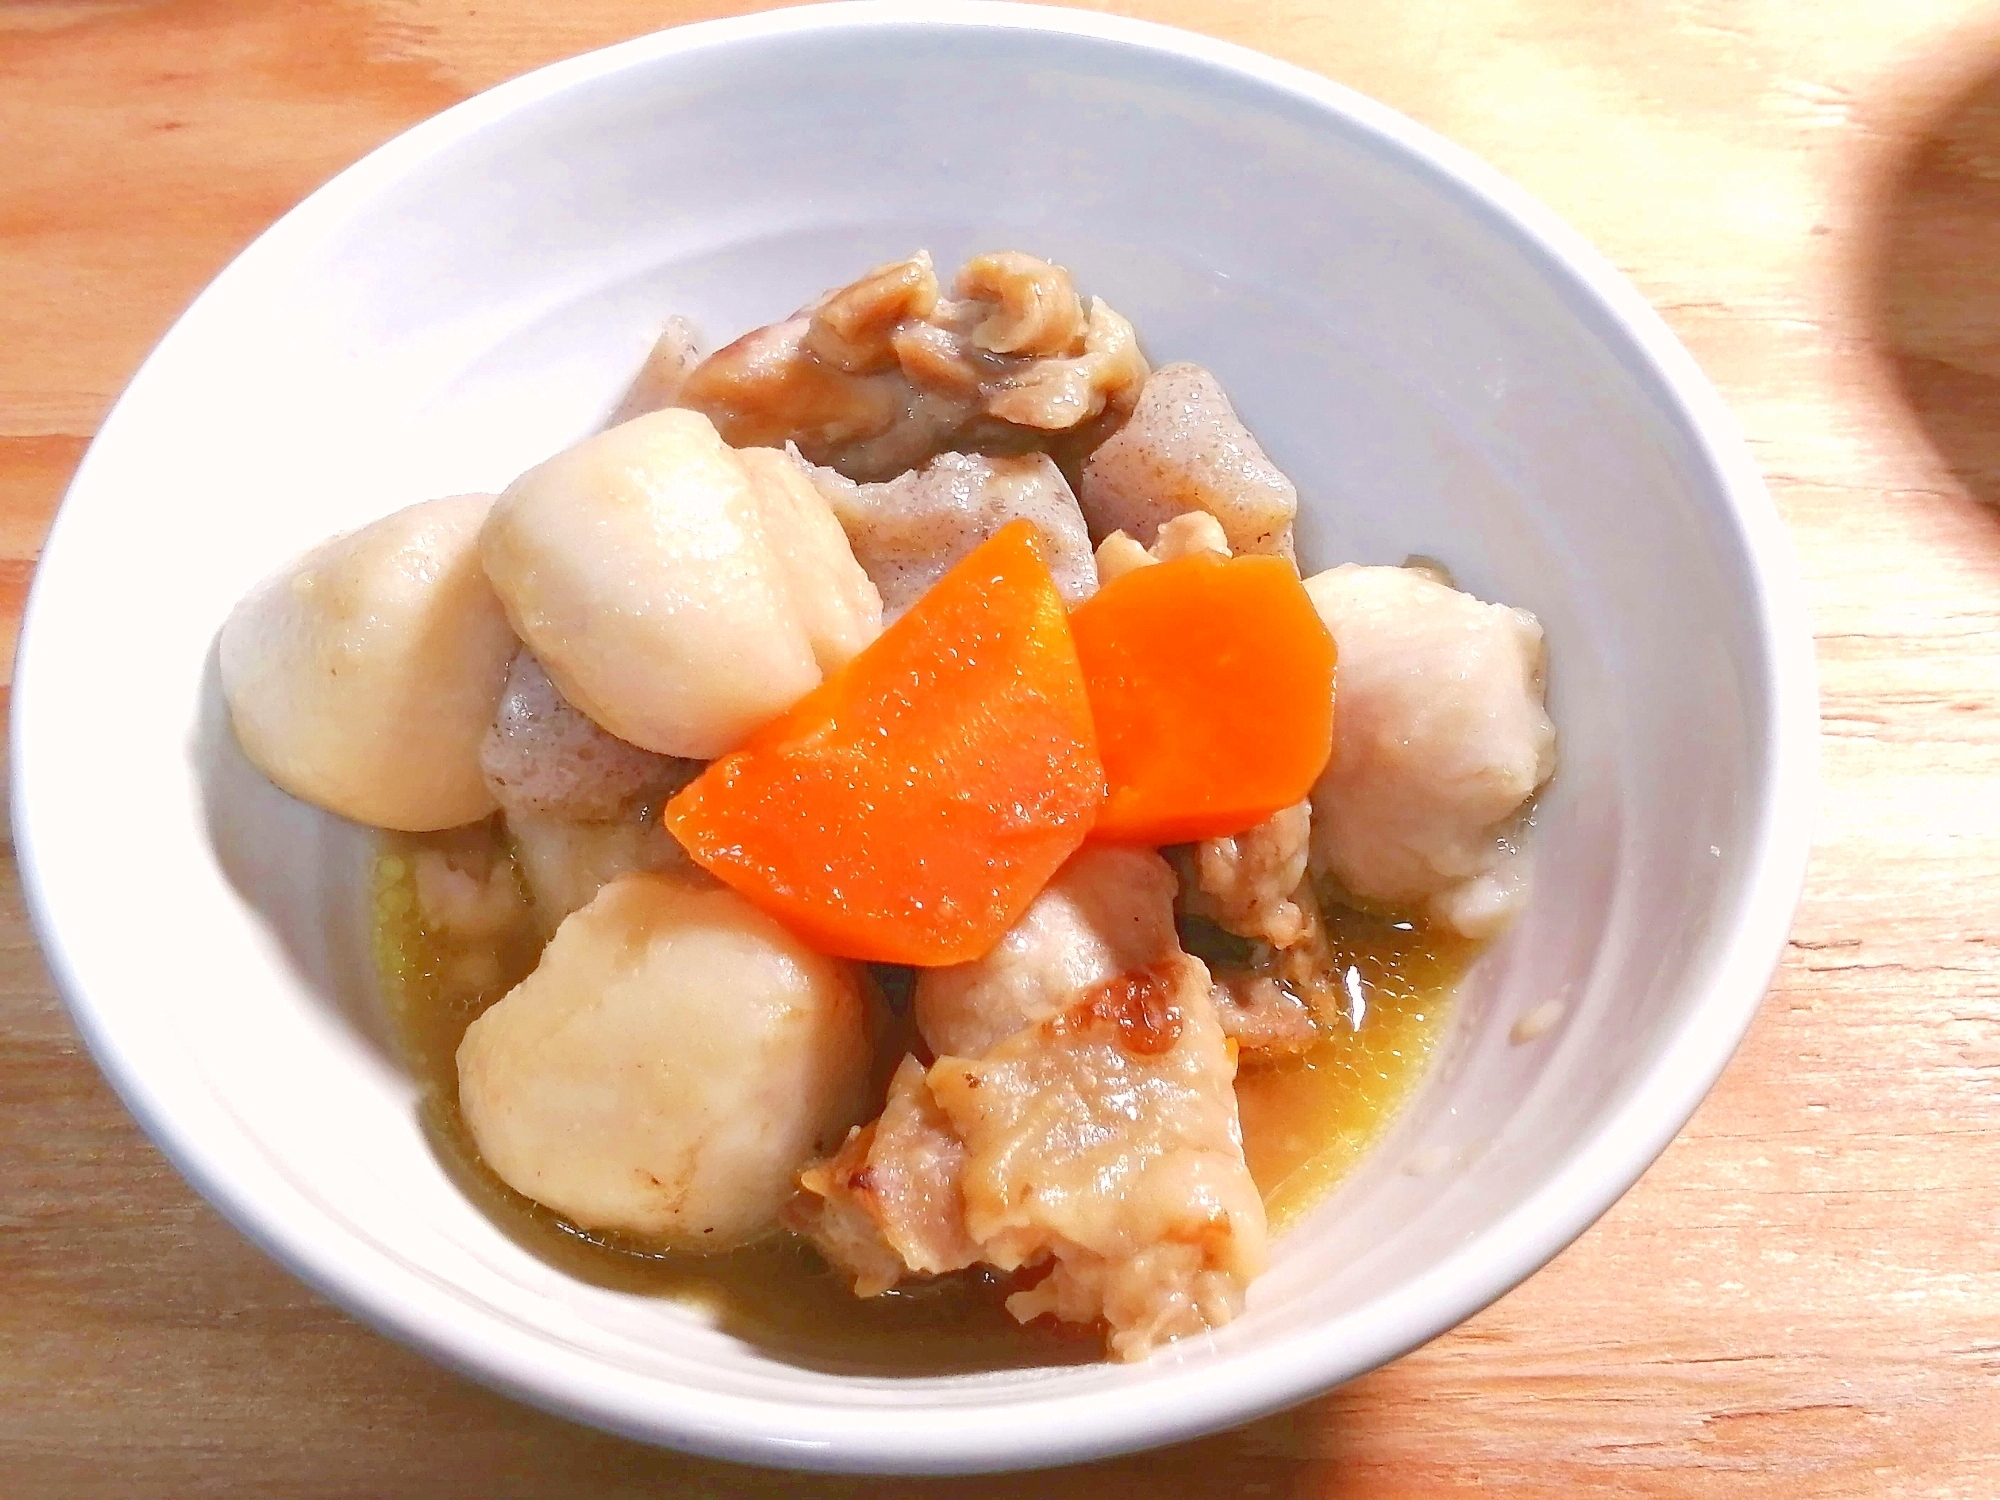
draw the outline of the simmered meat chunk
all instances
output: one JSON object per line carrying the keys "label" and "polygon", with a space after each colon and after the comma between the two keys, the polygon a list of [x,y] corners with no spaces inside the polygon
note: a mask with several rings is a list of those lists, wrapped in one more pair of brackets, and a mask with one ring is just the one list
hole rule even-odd
{"label": "simmered meat chunk", "polygon": [[1201,552],[1213,552],[1225,557],[1232,556],[1227,536],[1218,520],[1205,512],[1190,511],[1161,523],[1152,547],[1146,547],[1122,530],[1114,531],[1096,547],[1095,560],[1100,586],[1139,568]]}
{"label": "simmered meat chunk", "polygon": [[1023,1321],[1047,1312],[1069,1322],[1107,1322],[1117,1357],[1139,1359],[1159,1342],[1218,1326],[1234,1315],[1265,1254],[1265,1216],[1244,1162],[1233,1088],[1234,1065],[1203,964],[1180,951],[1172,923],[1173,873],[1153,852],[1101,848],[1077,856],[994,952],[972,964],[924,973],[916,989],[919,1028],[940,1057],[927,1074],[906,1058],[882,1118],[852,1135],[836,1158],[807,1170],[788,1218],[869,1296],[907,1276],[984,1263],[1005,1271],[1048,1269],[1008,1306]]}
{"label": "simmered meat chunk", "polygon": [[825,365],[856,375],[894,369],[898,363],[893,337],[906,323],[929,318],[939,303],[939,287],[929,254],[922,251],[906,260],[877,266],[853,283],[826,294],[801,314],[809,326],[803,340],[805,351]]}
{"label": "simmered meat chunk", "polygon": [[1246,1052],[1272,1056],[1298,1053],[1309,1049],[1321,1036],[1310,1006],[1268,973],[1217,971],[1212,995],[1223,1031]]}
{"label": "simmered meat chunk", "polygon": [[813,466],[810,473],[843,526],[855,556],[882,596],[885,623],[901,614],[958,561],[1012,520],[1027,519],[1035,528],[1059,590],[1067,604],[1076,605],[1096,590],[1097,577],[1089,539],[1075,498],[1055,463],[1042,453],[996,457],[946,452],[919,468],[882,483],[856,484],[829,468]]}
{"label": "simmered meat chunk", "polygon": [[779,1224],[812,1242],[828,1265],[848,1279],[855,1297],[867,1299],[891,1290],[910,1273],[900,1254],[889,1245],[881,1220],[882,1208],[872,1193],[868,1161],[878,1130],[876,1121],[853,1127],[839,1151],[799,1173],[798,1190],[779,1213]]}
{"label": "simmered meat chunk", "polygon": [[830,1262],[853,1278],[856,1296],[878,1296],[909,1274],[936,1274],[967,1268],[979,1260],[979,1248],[966,1234],[961,1183],[965,1148],[930,1093],[923,1065],[906,1056],[892,1079],[883,1113],[876,1120],[853,1130],[836,1156],[800,1174],[801,1192],[786,1212],[785,1223],[816,1241]]}
{"label": "simmered meat chunk", "polygon": [[1193,883],[1183,888],[1183,909],[1206,917],[1233,933],[1285,949],[1305,935],[1306,918],[1298,895],[1307,870],[1311,820],[1311,804],[1303,800],[1239,834],[1204,840],[1194,846],[1191,859]]}
{"label": "simmered meat chunk", "polygon": [[1104,846],[1087,847],[1068,862],[993,950],[971,963],[921,971],[914,994],[918,1030],[934,1053],[978,1056],[1016,1032],[1071,1005],[1088,987],[1179,953],[1173,920],[1174,873],[1153,851]]}
{"label": "simmered meat chunk", "polygon": [[1129,412],[1148,370],[1130,325],[1100,300],[1081,300],[1063,268],[1014,251],[977,256],[960,271],[953,300],[944,298],[928,253],[878,267],[787,320],[745,335],[694,367],[678,392],[678,403],[707,414],[732,447],[797,445],[806,458],[858,481],[884,481],[951,449],[1007,455],[1036,449],[1105,415]]}
{"label": "simmered meat chunk", "polygon": [[1334,756],[1313,791],[1312,864],[1367,901],[1419,907],[1469,937],[1489,936],[1505,924],[1521,897],[1521,871],[1508,868],[1514,819],[1555,768],[1555,731],[1543,705],[1543,635],[1534,615],[1455,591],[1424,569],[1347,566],[1317,575],[1305,585],[1338,645],[1340,682]]}
{"label": "simmered meat chunk", "polygon": [[[1180,911],[1191,920],[1189,944],[1208,962],[1215,983],[1214,998],[1224,1031],[1248,1053],[1280,1054],[1304,1051],[1329,1027],[1345,1024],[1347,1001],[1343,978],[1310,877],[1299,879],[1284,900],[1238,909],[1235,929],[1224,922],[1213,897],[1202,889],[1202,846],[1182,846],[1172,852],[1181,883]],[[1262,887],[1271,896],[1280,888],[1275,882]],[[1285,940],[1281,946],[1269,934],[1274,928]],[[1217,941],[1214,928],[1231,936]],[[1202,935],[1203,924],[1214,924],[1207,936]]]}
{"label": "simmered meat chunk", "polygon": [[697,365],[676,399],[711,418],[726,442],[737,448],[797,446],[811,461],[829,463],[858,479],[886,479],[944,448],[970,415],[965,403],[940,394],[933,399],[896,369],[862,374],[819,359],[806,345],[814,323],[806,315],[750,332]]}
{"label": "simmered meat chunk", "polygon": [[1083,467],[1079,499],[1093,536],[1103,538],[1121,529],[1142,545],[1152,544],[1161,525],[1189,511],[1207,512],[1220,522],[1233,552],[1293,556],[1292,525],[1297,509],[1297,491],[1244,426],[1215,377],[1197,364],[1178,363],[1163,367],[1147,378],[1130,421],[1095,450]]}
{"label": "simmered meat chunk", "polygon": [[1095,986],[1078,1004],[1004,1041],[981,1058],[942,1057],[929,1073],[930,1090],[966,1147],[962,1179],[966,1227],[985,1260],[1005,1271],[1053,1261],[1042,1281],[1009,1299],[1009,1310],[1024,1321],[1047,1312],[1070,1322],[1106,1321],[1113,1355],[1142,1359],[1156,1344],[1221,1325],[1239,1312],[1245,1287],[1265,1265],[1266,1223],[1261,1200],[1244,1163],[1233,1085],[1235,1066],[1210,999],[1208,973],[1198,960],[1183,955]]}
{"label": "simmered meat chunk", "polygon": [[1086,312],[1066,270],[1019,251],[1002,251],[976,256],[961,269],[956,290],[960,297],[997,307],[983,316],[970,333],[971,346],[990,353],[1054,357],[1069,352],[1086,331]]}

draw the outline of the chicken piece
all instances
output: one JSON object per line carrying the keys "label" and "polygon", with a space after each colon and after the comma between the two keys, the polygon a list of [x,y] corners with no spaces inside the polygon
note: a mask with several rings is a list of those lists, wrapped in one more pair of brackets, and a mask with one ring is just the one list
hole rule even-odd
{"label": "chicken piece", "polygon": [[971,345],[988,353],[1051,356],[1066,354],[1086,332],[1086,316],[1067,271],[1019,251],[1002,251],[976,256],[961,268],[955,289],[960,297],[998,306],[971,330]]}
{"label": "chicken piece", "polygon": [[[932,1052],[976,1056],[1024,1028],[1072,1005],[1092,986],[1179,953],[1173,921],[1174,878],[1164,861],[1150,850],[1087,847],[1070,861],[991,952],[973,963],[919,971],[912,1000],[919,1032]],[[931,1101],[921,1066],[909,1058],[892,1083],[889,1104],[866,1142],[852,1136],[839,1157],[804,1174],[792,1226],[813,1239],[830,1262],[854,1278],[858,1295],[875,1295],[909,1273],[956,1269],[978,1258],[961,1230],[948,1232],[959,1203],[955,1173],[963,1151]],[[927,1196],[915,1199],[895,1183],[925,1183]]]}
{"label": "chicken piece", "polygon": [[488,816],[496,805],[480,773],[479,748],[518,646],[502,608],[481,569],[477,541],[493,497],[466,494],[417,504],[320,545],[261,583],[234,608],[218,635],[219,674],[236,736],[247,757],[276,784],[296,797],[359,823],[410,832],[452,828]]}
{"label": "chicken piece", "polygon": [[804,350],[823,364],[851,374],[872,373],[897,368],[894,334],[906,321],[927,319],[936,308],[941,294],[929,254],[921,252],[907,260],[876,267],[855,282],[826,296],[805,314]]}
{"label": "chicken piece", "polygon": [[1167,863],[1151,850],[1089,845],[1068,862],[991,952],[974,962],[920,971],[913,1004],[920,1034],[935,1055],[979,1056],[1014,1033],[1069,1007],[1089,987],[1179,953],[1173,918],[1175,878]]}
{"label": "chicken piece", "polygon": [[462,1116],[486,1163],[510,1186],[583,1227],[695,1253],[721,1252],[773,1229],[801,1166],[839,1143],[865,1109],[872,1058],[866,983],[855,966],[817,954],[733,892],[651,873],[622,876],[562,923],[530,976],[471,1024],[457,1053]]}
{"label": "chicken piece", "polygon": [[786,1211],[785,1224],[814,1240],[829,1261],[852,1277],[857,1297],[878,1296],[912,1273],[932,1275],[966,1268],[978,1262],[978,1246],[966,1235],[960,1181],[965,1149],[931,1096],[922,1063],[906,1055],[892,1078],[884,1110],[877,1120],[855,1129],[835,1157],[800,1174],[801,1192]]}
{"label": "chicken piece", "polygon": [[583,822],[621,819],[639,805],[663,797],[694,778],[701,763],[655,755],[612,736],[565,700],[531,652],[523,650],[515,658],[498,708],[480,749],[481,768],[494,797],[510,817],[520,814],[562,817]]}
{"label": "chicken piece", "polygon": [[420,918],[427,929],[465,941],[492,941],[522,925],[529,907],[514,864],[496,840],[492,824],[476,824],[410,850],[408,854]]}
{"label": "chicken piece", "polygon": [[658,819],[656,804],[641,804],[614,821],[583,821],[556,814],[521,811],[508,814],[505,821],[514,857],[531,899],[535,923],[546,939],[567,916],[588,904],[611,881],[633,872],[672,872],[698,885],[711,881]]}
{"label": "chicken piece", "polygon": [[1235,1063],[1210,1000],[1210,977],[1200,961],[1181,955],[1096,985],[1077,1004],[1003,1041],[981,1058],[941,1057],[927,1075],[931,1094],[965,1147],[960,1179],[967,1231],[985,1261],[1005,1271],[1053,1262],[1044,1279],[1007,1299],[1009,1310],[1022,1322],[1048,1312],[1067,1322],[1109,1324],[1109,1349],[1118,1359],[1142,1359],[1159,1343],[1221,1326],[1240,1310],[1245,1288],[1265,1264],[1267,1227],[1261,1199],[1244,1163],[1234,1090]]}
{"label": "chicken piece", "polygon": [[1019,426],[1050,432],[1072,431],[1110,408],[1123,412],[1133,405],[1149,371],[1131,324],[1100,299],[1092,299],[1080,351],[1070,357],[1041,359],[995,383],[982,384],[983,409],[988,416]]}
{"label": "chicken piece", "polygon": [[566,700],[614,736],[659,755],[707,759],[724,752],[850,659],[880,632],[880,602],[824,499],[787,455],[769,450],[731,452],[705,418],[691,411],[653,412],[579,443],[515,480],[495,503],[481,535],[480,554],[509,619]]}
{"label": "chicken piece", "polygon": [[699,335],[689,321],[679,316],[671,316],[607,426],[616,426],[644,414],[674,406],[688,375],[701,359]]}
{"label": "chicken piece", "polygon": [[1312,865],[1365,901],[1423,910],[1468,937],[1487,937],[1505,925],[1525,893],[1522,871],[1506,871],[1515,819],[1555,769],[1555,730],[1544,708],[1544,649],[1540,623],[1528,612],[1477,600],[1416,569],[1346,565],[1308,579],[1306,587],[1337,645],[1341,665],[1334,755],[1313,790]]}
{"label": "chicken piece", "polygon": [[1307,920],[1297,895],[1307,870],[1311,824],[1310,801],[1300,801],[1239,834],[1203,840],[1192,848],[1192,883],[1183,881],[1182,910],[1209,918],[1229,932],[1283,949],[1305,936]]}
{"label": "chicken piece", "polygon": [[1270,974],[1215,972],[1211,996],[1224,1034],[1237,1042],[1243,1053],[1270,1056],[1292,1055],[1309,1050],[1318,1040],[1321,1032],[1309,1005]]}
{"label": "chicken piece", "polygon": [[830,463],[856,479],[887,479],[946,446],[973,411],[968,399],[923,400],[924,392],[895,369],[860,375],[818,358],[806,346],[814,325],[807,315],[756,330],[713,354],[692,371],[677,397],[683,406],[709,416],[726,441],[737,447],[777,447],[794,442],[812,461]]}
{"label": "chicken piece", "polygon": [[1234,1060],[1215,1009],[1207,968],[1179,950],[1172,923],[1173,877],[1165,862],[1149,851],[1109,848],[1080,853],[993,952],[974,963],[921,975],[915,1005],[924,1040],[941,1054],[927,1075],[913,1059],[903,1061],[881,1120],[851,1136],[839,1156],[805,1173],[788,1219],[868,1296],[905,1278],[984,1262],[1004,1271],[1047,1268],[1042,1279],[1007,1305],[1023,1321],[1047,1312],[1076,1323],[1108,1322],[1115,1356],[1140,1359],[1159,1342],[1218,1326],[1239,1311],[1244,1288],[1264,1263],[1266,1227],[1261,1203],[1244,1163],[1233,1088]]}
{"label": "chicken piece", "polygon": [[1301,932],[1291,944],[1279,950],[1256,944],[1250,972],[1274,978],[1283,990],[1303,1002],[1319,1028],[1353,1023],[1349,1015],[1350,999],[1311,879],[1302,882],[1291,900],[1301,914]]}
{"label": "chicken piece", "polygon": [[911,1270],[888,1240],[882,1206],[871,1190],[874,1178],[868,1167],[878,1131],[878,1121],[852,1128],[847,1139],[835,1155],[800,1172],[797,1191],[780,1212],[779,1225],[811,1241],[825,1262],[847,1279],[854,1297],[868,1299],[894,1289]]}
{"label": "chicken piece", "polygon": [[[1301,877],[1281,899],[1282,881],[1306,851],[1307,819],[1287,809],[1290,831],[1276,836],[1273,847],[1283,862],[1269,868],[1269,879],[1242,881],[1243,865],[1217,867],[1218,850],[1188,844],[1170,852],[1181,883],[1180,907],[1187,946],[1208,964],[1215,984],[1213,996],[1224,1030],[1246,1053],[1283,1054],[1307,1050],[1327,1028],[1343,1024],[1348,1004],[1343,979],[1311,880]],[[1222,902],[1203,887],[1203,863],[1209,864],[1207,879],[1233,896],[1257,897],[1238,904]]]}
{"label": "chicken piece", "polygon": [[1241,422],[1215,377],[1200,366],[1179,362],[1154,372],[1145,382],[1131,419],[1095,451],[1083,467],[1079,499],[1093,536],[1101,538],[1121,529],[1142,545],[1152,544],[1162,524],[1190,510],[1211,514],[1220,522],[1233,553],[1293,555],[1292,525],[1297,509],[1297,492]]}
{"label": "chicken piece", "polygon": [[885,481],[953,448],[1000,456],[1038,450],[1105,417],[1119,419],[1131,409],[1148,370],[1130,325],[1100,300],[1085,305],[1062,268],[1010,250],[973,258],[959,273],[955,301],[943,297],[928,253],[875,268],[784,322],[753,331],[703,361],[689,375],[677,399],[711,417],[727,441],[738,447],[796,444],[806,458],[858,481]]}
{"label": "chicken piece", "polygon": [[1100,587],[1107,585],[1119,577],[1159,561],[1153,554],[1124,531],[1118,530],[1104,538],[1096,547],[1094,557]]}
{"label": "chicken piece", "polygon": [[993,458],[946,452],[924,466],[885,483],[858,485],[828,467],[808,470],[844,528],[855,556],[882,596],[885,623],[899,616],[962,558],[1012,520],[1025,518],[1035,527],[1060,593],[1072,608],[1095,591],[1097,583],[1090,544],[1076,500],[1055,464],[1043,454]]}
{"label": "chicken piece", "polygon": [[1113,531],[1095,549],[1095,560],[1100,586],[1140,567],[1206,552],[1227,558],[1232,555],[1226,534],[1219,521],[1204,511],[1187,512],[1161,524],[1152,548],[1144,547],[1124,531]]}

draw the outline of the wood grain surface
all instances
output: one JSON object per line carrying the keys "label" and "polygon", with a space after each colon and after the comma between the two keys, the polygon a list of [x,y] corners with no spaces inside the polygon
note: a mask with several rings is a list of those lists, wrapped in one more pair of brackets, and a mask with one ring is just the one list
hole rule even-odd
{"label": "wood grain surface", "polygon": [[[1790,952],[1746,1045],[1689,1128],[1630,1195],[1546,1271],[1458,1330],[1329,1396],[1223,1436],[1080,1471],[932,1484],[772,1475],[643,1449],[524,1409],[431,1366],[337,1313],[242,1241],[179,1181],[102,1084],[53,995],[24,920],[10,860],[0,881],[0,1493],[23,1496],[1232,1495],[2000,1496],[2000,510],[2000,9],[1921,0],[1140,0],[1114,8],[1244,42],[1337,78],[1430,124],[1509,172],[1592,238],[1661,309],[1731,402],[1793,531],[1817,627],[1826,729],[1816,858]],[[194,293],[267,222],[351,159],[441,107],[531,66],[674,22],[748,7],[694,0],[0,0],[0,625],[11,635],[43,532],[77,460],[123,381]]]}

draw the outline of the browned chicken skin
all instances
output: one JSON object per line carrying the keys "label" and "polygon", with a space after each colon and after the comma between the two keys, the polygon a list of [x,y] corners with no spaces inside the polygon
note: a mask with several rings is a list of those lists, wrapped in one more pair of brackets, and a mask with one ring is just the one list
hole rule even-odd
{"label": "browned chicken skin", "polygon": [[1162,859],[1148,851],[1105,849],[1080,854],[988,958],[924,975],[919,983],[918,1024],[940,1057],[927,1071],[914,1057],[902,1062],[882,1117],[854,1132],[833,1159],[808,1169],[786,1220],[852,1278],[858,1295],[878,1294],[905,1278],[981,1264],[1037,1278],[1007,1304],[1022,1322],[1047,1313],[1069,1323],[1104,1323],[1114,1356],[1141,1359],[1159,1343],[1219,1326],[1239,1312],[1245,1287],[1264,1264],[1266,1228],[1261,1201],[1244,1162],[1234,1094],[1235,1056],[1216,1013],[1207,968],[1180,950],[1172,925],[1173,877]]}
{"label": "browned chicken skin", "polygon": [[875,269],[786,321],[758,329],[711,355],[687,374],[673,400],[708,415],[732,447],[796,445],[805,458],[861,482],[888,480],[946,451],[1005,454],[1035,451],[1104,417],[1130,413],[1149,370],[1130,324],[1099,299],[1080,299],[1066,270],[1018,251],[977,256],[963,267],[947,300],[926,252]]}

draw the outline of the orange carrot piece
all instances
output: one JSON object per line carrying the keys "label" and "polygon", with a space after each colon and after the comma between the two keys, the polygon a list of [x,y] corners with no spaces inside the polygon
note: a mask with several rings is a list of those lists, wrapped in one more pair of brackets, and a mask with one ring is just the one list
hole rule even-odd
{"label": "orange carrot piece", "polygon": [[1201,553],[1134,570],[1112,581],[1073,612],[1071,625],[1088,684],[1109,791],[1092,837],[1107,842],[1160,845],[1240,832],[1305,796],[1330,758],[1333,732],[1335,645],[1289,562],[1271,555],[1227,558]]}
{"label": "orange carrot piece", "polygon": [[1015,521],[972,552],[848,665],[706,770],[666,806],[665,823],[699,863],[824,952],[860,959],[940,966],[978,958],[995,944],[1088,834],[1105,792],[1088,699],[1063,604],[1028,523]]}

